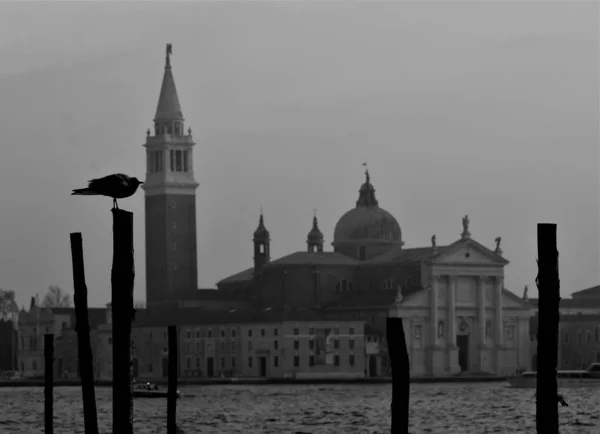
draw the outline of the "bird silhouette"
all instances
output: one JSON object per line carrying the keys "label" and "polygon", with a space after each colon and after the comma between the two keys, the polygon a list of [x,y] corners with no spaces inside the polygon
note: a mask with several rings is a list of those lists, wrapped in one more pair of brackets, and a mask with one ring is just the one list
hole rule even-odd
{"label": "bird silhouette", "polygon": [[88,188],[76,189],[72,191],[72,195],[101,195],[113,198],[113,209],[118,209],[117,199],[126,198],[132,196],[143,182],[134,177],[130,177],[124,174],[114,174],[88,181]]}

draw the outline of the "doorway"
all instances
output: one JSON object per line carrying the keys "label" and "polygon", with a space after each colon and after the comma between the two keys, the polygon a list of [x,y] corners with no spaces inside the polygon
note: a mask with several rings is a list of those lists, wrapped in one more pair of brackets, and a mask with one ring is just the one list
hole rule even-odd
{"label": "doorway", "polygon": [[260,377],[266,377],[267,375],[267,361],[266,357],[261,357],[259,358],[260,372]]}
{"label": "doorway", "polygon": [[371,355],[370,357],[369,355],[369,376],[372,377],[376,377],[377,375],[377,362],[376,357]]}
{"label": "doorway", "polygon": [[213,377],[214,375],[214,358],[212,357],[208,357],[207,360],[207,376],[209,377]]}
{"label": "doorway", "polygon": [[468,350],[469,346],[469,335],[464,334],[456,336],[456,341],[458,349],[458,363],[460,367],[462,372],[468,371],[469,354]]}

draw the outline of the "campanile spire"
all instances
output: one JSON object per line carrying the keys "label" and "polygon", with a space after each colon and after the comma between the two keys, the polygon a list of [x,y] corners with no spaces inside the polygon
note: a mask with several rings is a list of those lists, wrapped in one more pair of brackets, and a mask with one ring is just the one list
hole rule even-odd
{"label": "campanile spire", "polygon": [[185,134],[184,121],[171,67],[172,45],[167,43],[164,72],[154,123],[154,134],[147,133],[145,142],[147,166],[146,178],[143,188],[145,193],[146,243],[146,299],[148,306],[163,302],[172,302],[177,300],[188,291],[195,291],[197,286],[196,203],[195,191],[199,185],[194,178],[193,149],[195,145],[190,129]]}
{"label": "campanile spire", "polygon": [[154,122],[175,121],[179,121],[183,122],[184,119],[179,101],[172,71],[170,58],[172,55],[172,44],[167,44],[166,52],[164,73],[156,112]]}

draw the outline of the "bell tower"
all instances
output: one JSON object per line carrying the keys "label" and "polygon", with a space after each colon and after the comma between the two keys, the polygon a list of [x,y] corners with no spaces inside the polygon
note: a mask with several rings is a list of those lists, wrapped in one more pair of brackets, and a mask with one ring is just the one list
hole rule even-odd
{"label": "bell tower", "polygon": [[143,188],[145,192],[146,285],[146,300],[148,307],[159,302],[176,301],[185,292],[197,289],[196,205],[195,200],[195,192],[199,185],[194,178],[193,163],[193,141],[191,128],[184,134],[184,121],[174,81],[170,59],[172,52],[172,45],[167,43],[164,73],[154,123],[154,131],[148,130],[145,144],[147,165],[146,178]]}
{"label": "bell tower", "polygon": [[263,267],[270,262],[270,232],[265,228],[263,215],[261,210],[258,227],[253,235],[254,253],[254,275],[257,276],[261,273]]}

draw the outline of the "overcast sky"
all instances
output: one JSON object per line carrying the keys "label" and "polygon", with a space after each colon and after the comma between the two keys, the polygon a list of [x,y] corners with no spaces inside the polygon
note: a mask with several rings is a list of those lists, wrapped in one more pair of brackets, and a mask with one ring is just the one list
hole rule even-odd
{"label": "overcast sky", "polygon": [[[197,199],[199,287],[213,287],[216,281],[252,265],[252,236],[262,204],[271,238],[273,259],[304,248],[315,207],[329,251],[335,222],[354,205],[364,176],[361,163],[367,160],[380,204],[398,219],[407,247],[428,246],[434,233],[439,245],[455,242],[462,232],[461,217],[469,214],[473,239],[493,249],[496,236],[501,236],[504,255],[511,263],[505,269],[506,287],[520,295],[526,283],[535,298],[536,223],[558,223],[562,295],[599,284],[600,225],[598,4],[594,2],[405,2],[201,3],[1,3],[0,8],[0,195],[0,287],[17,290],[20,305],[56,284],[73,293],[69,233],[82,231],[90,306],[101,306],[109,301],[112,252],[111,199],[70,196],[70,190],[85,186],[87,180],[118,171],[145,178],[145,130],[152,125],[163,71],[165,43],[173,43],[173,70],[183,112],[197,142],[193,161],[198,182]],[[135,213],[136,280],[135,299],[145,299],[143,191],[120,204]]]}

